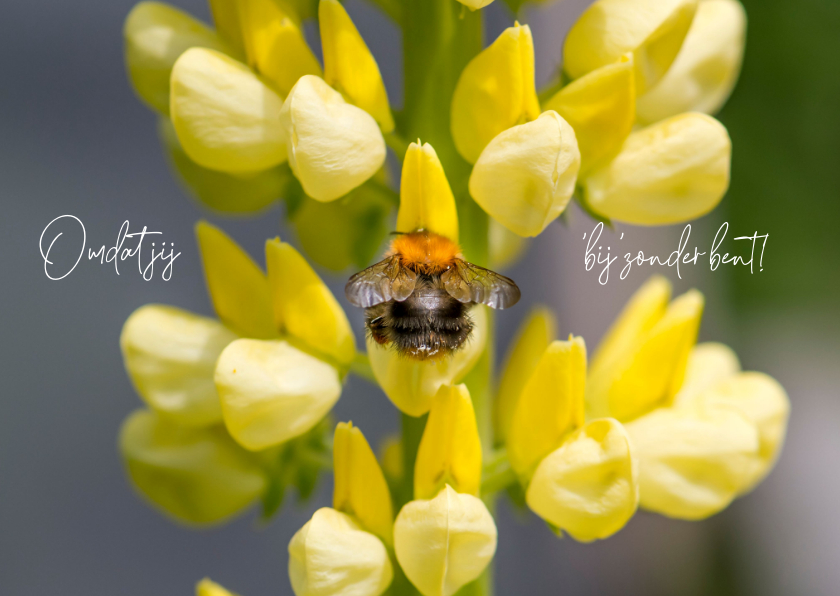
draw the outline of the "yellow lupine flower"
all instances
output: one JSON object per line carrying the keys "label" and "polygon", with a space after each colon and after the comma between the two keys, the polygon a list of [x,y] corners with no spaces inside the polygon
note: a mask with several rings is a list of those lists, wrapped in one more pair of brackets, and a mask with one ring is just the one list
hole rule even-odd
{"label": "yellow lupine flower", "polygon": [[119,447],[130,477],[136,488],[157,507],[177,521],[200,525],[218,523],[239,513],[254,503],[265,490],[266,480],[258,462],[246,451],[234,442],[221,426],[198,428],[176,424],[151,411],[137,410],[127,418],[120,431]]}
{"label": "yellow lupine flower", "polygon": [[530,28],[517,24],[513,27],[508,28],[490,45],[469,62],[461,74],[453,95],[451,107],[451,131],[457,150],[469,163],[475,163],[484,148],[496,135],[517,124],[536,119],[541,114],[535,86],[533,41]]}
{"label": "yellow lupine flower", "polygon": [[462,4],[466,6],[472,10],[476,10],[484,7],[488,5],[494,1],[492,0],[458,0]]}
{"label": "yellow lupine flower", "polygon": [[403,164],[400,187],[400,205],[397,217],[397,230],[401,232],[410,232],[420,229],[431,231],[447,237],[457,243],[459,230],[456,203],[442,166],[433,147],[427,143],[421,145],[419,141],[409,145]]}
{"label": "yellow lupine flower", "polygon": [[574,191],[581,159],[574,129],[554,111],[547,111],[531,122],[514,126],[503,131],[489,142],[478,157],[469,180],[469,193],[483,209],[497,221],[519,236],[531,237],[539,234],[564,211]]}
{"label": "yellow lupine flower", "polygon": [[324,78],[328,84],[349,98],[352,103],[370,113],[381,127],[383,132],[391,132],[395,126],[391,112],[385,87],[377,63],[343,6],[336,0],[320,0],[318,16],[325,67]]}
{"label": "yellow lupine flower", "polygon": [[237,596],[237,595],[229,591],[220,585],[212,581],[208,578],[203,578],[196,586],[196,596]]}
{"label": "yellow lupine flower", "polygon": [[394,526],[394,539],[396,556],[406,576],[424,596],[450,596],[480,575],[495,554],[497,542],[497,531],[493,518],[482,501],[473,495],[460,494],[447,485],[432,500],[413,500],[401,509]]}
{"label": "yellow lupine flower", "polygon": [[741,67],[745,43],[747,18],[743,7],[738,0],[701,0],[691,27],[676,59],[664,77],[651,89],[637,100],[638,119],[643,122],[655,122],[682,112],[695,111],[713,114],[720,110],[735,86]]}
{"label": "yellow lupine flower", "polygon": [[674,400],[675,403],[683,403],[709,389],[718,382],[735,375],[740,372],[741,368],[738,358],[734,351],[726,345],[714,342],[707,342],[695,345],[690,354],[686,368],[684,380]]}
{"label": "yellow lupine flower", "polygon": [[633,54],[637,93],[642,93],[653,86],[668,70],[677,55],[689,29],[697,7],[697,0],[597,0],[581,16],[571,29],[565,41],[563,53],[565,71],[574,80],[601,67],[615,62],[628,52]]}
{"label": "yellow lupine flower", "polygon": [[608,218],[640,225],[666,225],[690,220],[704,215],[716,207],[728,189],[730,172],[731,144],[727,131],[718,121],[704,114],[686,113],[662,121],[630,134],[616,157],[592,170],[582,182],[586,202],[592,210]]}
{"label": "yellow lupine flower", "polygon": [[241,18],[240,0],[208,0],[216,29],[220,37],[228,42],[238,54],[244,54],[245,50]]}

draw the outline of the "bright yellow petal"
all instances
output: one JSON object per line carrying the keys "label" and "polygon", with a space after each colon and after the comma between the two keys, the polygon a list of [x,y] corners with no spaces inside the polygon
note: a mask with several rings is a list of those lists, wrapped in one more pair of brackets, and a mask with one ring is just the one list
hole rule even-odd
{"label": "bright yellow petal", "polygon": [[434,396],[443,385],[451,385],[460,382],[475,365],[483,352],[487,338],[487,316],[484,306],[475,306],[470,312],[474,325],[471,336],[464,346],[451,357],[439,360],[418,361],[401,356],[393,349],[379,345],[371,338],[367,337],[367,348],[372,370],[377,381],[390,400],[403,412],[411,416],[420,416],[429,411]]}
{"label": "bright yellow petal", "polygon": [[514,126],[500,133],[487,144],[476,163],[469,180],[469,192],[478,204],[497,221],[519,236],[531,237],[538,235],[564,211],[574,191],[581,159],[574,131],[570,125],[554,111],[547,111],[531,122]]}
{"label": "bright yellow petal", "polygon": [[215,373],[215,383],[221,402],[224,421],[230,434],[244,447],[251,450],[261,450],[294,438],[308,431],[326,415],[341,395],[341,385],[337,371],[330,365],[297,349],[283,341],[267,341],[240,339],[230,344],[219,357]]}
{"label": "bright yellow petal", "polygon": [[127,17],[124,27],[126,65],[132,85],[140,98],[163,115],[169,115],[170,77],[172,66],[182,53],[192,47],[201,47],[222,51],[226,51],[226,46],[210,28],[181,10],[164,3],[146,1],[136,4]]}
{"label": "bright yellow petal", "polygon": [[739,493],[755,462],[759,449],[759,438],[755,427],[737,408],[693,402],[684,406],[658,409],[625,425],[635,452],[639,460],[640,504],[643,508],[672,517],[683,519],[702,519],[723,510]]}
{"label": "bright yellow petal", "polygon": [[223,350],[236,336],[216,320],[203,317],[172,307],[157,305],[146,305],[134,311],[124,324],[119,341],[125,366],[137,392],[150,407],[180,424],[202,426],[221,422],[221,409],[213,378],[217,358]]}
{"label": "bright yellow petal", "polygon": [[295,596],[329,596],[340,594],[359,596],[378,596],[386,590],[392,581],[393,571],[387,550],[379,538],[364,530],[348,515],[325,507],[316,511],[313,516],[293,537],[288,546],[289,556],[288,571]]}
{"label": "bright yellow petal", "polygon": [[607,418],[589,422],[571,436],[557,449],[548,455],[537,467],[526,494],[527,503],[535,513],[559,529],[567,532],[576,540],[587,542],[608,537],[622,528],[634,514],[639,503],[638,463],[632,451],[626,431],[618,421]]}
{"label": "bright yellow petal", "polygon": [[694,398],[723,380],[736,375],[741,369],[737,355],[728,347],[720,343],[708,342],[695,345],[689,355],[684,380],[674,401],[678,403],[686,402]]}
{"label": "bright yellow petal", "polygon": [[377,535],[388,545],[392,544],[393,519],[394,515],[389,489],[381,468],[367,441],[359,429],[350,423],[339,423],[336,428],[333,442],[334,477],[333,508],[355,517],[365,529]]}
{"label": "bright yellow petal", "polygon": [[655,122],[683,112],[695,111],[713,114],[719,111],[730,95],[740,72],[744,52],[747,18],[743,7],[738,0],[704,0],[699,3],[696,15],[683,45],[676,59],[664,77],[651,89],[638,99],[637,111],[641,122]]}
{"label": "bright yellow petal", "polygon": [[635,120],[635,82],[631,55],[624,55],[616,62],[599,68],[570,83],[553,96],[544,107],[545,110],[554,110],[564,118],[574,130],[581,156],[581,171],[585,172],[602,160],[616,154],[631,131]]}
{"label": "bright yellow petal", "polygon": [[240,54],[244,55],[244,44],[242,24],[240,18],[240,0],[208,0],[216,30],[220,36]]}
{"label": "bright yellow petal", "polygon": [[475,163],[485,146],[498,134],[514,125],[538,118],[540,110],[535,88],[534,71],[534,49],[530,27],[517,25],[508,28],[487,48],[480,53],[464,68],[454,91],[451,108],[451,132],[458,151],[469,163]]}
{"label": "bright yellow petal", "polygon": [[447,485],[434,499],[409,502],[400,512],[394,525],[394,536],[396,556],[406,576],[424,596],[450,596],[463,586],[478,577],[489,563],[495,553],[497,541],[497,530],[493,519],[483,502],[475,496],[460,494]]}
{"label": "bright yellow petal", "polygon": [[556,337],[556,319],[552,311],[546,307],[536,307],[519,329],[507,353],[499,382],[494,415],[496,441],[502,444],[506,441],[520,396],[525,386],[530,379],[548,346]]}
{"label": "bright yellow petal", "polygon": [[267,277],[251,258],[228,236],[219,229],[206,222],[202,221],[196,225],[196,234],[202,259],[208,290],[216,312],[223,323],[236,333],[244,337],[261,338],[269,338],[277,335],[277,331],[273,323],[270,294]]}
{"label": "bright yellow petal", "polygon": [[367,112],[345,101],[341,95],[317,76],[308,75],[299,79],[289,94],[283,106],[280,117],[288,139],[288,159],[293,170],[307,194],[314,199],[324,202],[332,201],[346,194],[373,176],[383,165],[386,153],[384,140],[376,122]]}
{"label": "bright yellow petal", "polygon": [[565,70],[574,80],[598,68],[618,61],[621,56],[629,52],[634,56],[637,92],[641,93],[655,84],[667,71],[676,57],[689,29],[697,7],[697,0],[598,0],[585,11],[569,32],[565,42],[563,54]]}
{"label": "bright yellow petal", "polygon": [[582,426],[584,422],[584,394],[586,374],[586,349],[582,337],[570,337],[569,341],[554,341],[548,346],[527,383],[521,393],[513,418],[507,442],[508,457],[512,468],[523,479],[529,478],[541,460],[560,446],[565,436]]}
{"label": "bright yellow petal", "polygon": [[390,109],[386,90],[377,63],[343,6],[336,0],[321,0],[319,6],[319,22],[325,69],[324,78],[328,84],[342,93],[350,102],[368,112],[379,124],[383,132],[391,132],[395,126]]}
{"label": "bright yellow petal", "polygon": [[273,300],[275,327],[284,330],[292,336],[301,340],[316,351],[325,355],[343,365],[349,365],[355,357],[355,341],[351,327],[343,310],[329,289],[297,250],[275,238],[266,242],[266,259],[269,284]]}
{"label": "bright yellow petal", "polygon": [[212,581],[208,578],[203,578],[196,586],[196,596],[237,596],[237,595],[229,591],[220,585]]}
{"label": "bright yellow petal", "polygon": [[243,511],[257,500],[265,488],[266,482],[258,462],[234,442],[221,426],[202,428],[187,427],[173,423],[150,411],[137,410],[127,418],[120,431],[119,447],[129,475],[135,487],[157,507],[177,521],[199,525],[218,523]]}
{"label": "bright yellow petal", "polygon": [[421,146],[419,142],[410,144],[405,156],[402,170],[400,188],[400,206],[397,218],[397,231],[408,232],[422,229],[438,233],[458,243],[458,216],[454,197],[441,164],[432,146],[426,143]]}

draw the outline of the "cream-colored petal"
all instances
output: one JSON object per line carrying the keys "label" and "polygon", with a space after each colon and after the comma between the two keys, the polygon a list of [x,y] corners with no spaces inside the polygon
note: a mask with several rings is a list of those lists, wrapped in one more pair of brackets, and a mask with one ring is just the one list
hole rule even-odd
{"label": "cream-colored petal", "polygon": [[570,125],[554,111],[546,111],[534,121],[504,130],[489,142],[476,162],[469,180],[469,192],[478,204],[497,221],[516,234],[527,237],[538,235],[564,211],[574,191],[581,159],[574,131]]}
{"label": "cream-colored petal", "polygon": [[684,379],[677,395],[674,399],[675,403],[683,403],[695,397],[714,386],[721,381],[737,374],[741,370],[738,358],[732,349],[720,343],[707,342],[696,345],[690,352]]}
{"label": "cream-colored petal", "polygon": [[359,186],[377,172],[383,165],[386,153],[385,143],[377,123],[367,112],[346,102],[341,95],[317,76],[308,75],[300,78],[287,97],[280,114],[280,118],[288,139],[288,159],[293,170],[307,194],[314,199],[324,202],[335,200]]}
{"label": "cream-colored petal", "polygon": [[198,164],[211,169],[227,172],[258,172],[277,165],[286,160],[286,136],[279,119],[284,100],[258,78],[247,66],[219,52],[202,48],[190,48],[179,57],[172,70],[170,93],[170,112],[177,135],[186,153]]}
{"label": "cream-colored petal", "polygon": [[640,504],[643,508],[672,517],[683,519],[701,519],[721,511],[738,495],[755,464],[759,451],[759,436],[755,426],[738,408],[695,401],[684,406],[658,409],[625,425],[635,452],[639,460]]}
{"label": "cream-colored petal", "polygon": [[460,350],[450,357],[438,360],[418,361],[401,356],[393,349],[379,345],[371,337],[367,338],[367,349],[374,376],[390,400],[403,412],[411,416],[420,416],[429,411],[434,396],[443,385],[451,385],[460,382],[475,365],[483,352],[487,338],[487,316],[484,306],[474,306],[470,312],[474,325],[471,337]]}
{"label": "cream-colored petal", "polygon": [[637,90],[640,94],[655,84],[668,70],[677,55],[689,29],[697,7],[697,0],[598,0],[585,11],[569,32],[565,42],[563,54],[565,70],[574,80],[600,67],[616,62],[623,55],[629,52],[633,54]]}
{"label": "cream-colored petal", "polygon": [[146,305],[134,311],[124,324],[120,338],[120,344],[126,369],[136,390],[149,406],[179,424],[203,426],[221,422],[221,407],[213,380],[216,361],[222,350],[237,337],[216,320],[203,317],[172,307],[160,305]]}
{"label": "cream-colored petal", "polygon": [[478,577],[489,563],[495,553],[497,541],[497,530],[493,519],[483,502],[475,496],[460,494],[447,485],[434,499],[409,502],[400,512],[394,525],[395,555],[407,577],[424,596],[450,596],[463,586]]}
{"label": "cream-colored petal", "polygon": [[403,164],[400,187],[400,205],[397,218],[397,231],[410,232],[421,229],[437,233],[458,243],[458,217],[455,200],[442,166],[433,147],[429,144],[411,143],[406,153]]}
{"label": "cream-colored petal", "polygon": [[376,536],[363,530],[350,516],[329,508],[320,508],[313,516],[293,537],[289,544],[289,575],[295,596],[332,596],[340,594],[350,596],[378,596],[386,590],[392,581],[393,569],[385,546]]}
{"label": "cream-colored petal", "polygon": [[654,122],[684,112],[695,111],[713,114],[719,111],[730,95],[740,72],[745,44],[747,18],[743,7],[738,0],[701,0],[689,32],[677,57],[664,77],[651,89],[638,99],[637,111],[640,122]]}
{"label": "cream-colored petal", "polygon": [[229,591],[220,585],[212,581],[208,578],[203,578],[196,586],[196,596],[237,596],[237,595]]}
{"label": "cream-colored petal", "polygon": [[219,357],[215,373],[215,383],[221,402],[224,421],[234,439],[249,450],[260,450],[281,443],[307,432],[327,414],[340,396],[341,386],[337,371],[331,366],[295,348],[284,341],[267,341],[240,339],[230,344]]}
{"label": "cream-colored petal", "polygon": [[241,512],[257,500],[265,489],[266,480],[257,461],[234,442],[221,426],[198,428],[178,425],[148,410],[137,410],[126,419],[120,431],[119,447],[129,475],[135,487],[157,507],[177,521],[199,525],[218,523]]}
{"label": "cream-colored petal", "polygon": [[595,168],[583,181],[586,202],[594,211],[608,218],[640,225],[664,225],[688,221],[702,216],[714,209],[724,196],[729,186],[731,151],[731,142],[725,127],[712,117],[697,113],[686,113],[668,119],[635,132],[628,137],[618,155],[612,160]]}
{"label": "cream-colored petal", "polygon": [[464,69],[456,85],[451,104],[451,131],[457,150],[469,163],[475,163],[485,146],[500,133],[514,125],[537,118],[540,113],[534,78],[534,49],[530,27],[517,24],[504,31],[494,42],[475,57]]}
{"label": "cream-colored petal", "polygon": [[632,451],[626,431],[617,420],[606,418],[589,422],[563,442],[561,446],[542,460],[536,470],[526,493],[527,504],[535,513],[559,529],[567,532],[576,540],[587,542],[608,537],[622,528],[634,514],[639,503],[638,462]]}
{"label": "cream-colored petal", "polygon": [[227,47],[209,27],[173,6],[161,2],[144,1],[135,5],[126,18],[124,29],[126,65],[131,82],[139,97],[150,106],[164,115],[169,115],[170,87],[170,76],[173,65],[182,53],[192,47],[202,47],[225,52]]}

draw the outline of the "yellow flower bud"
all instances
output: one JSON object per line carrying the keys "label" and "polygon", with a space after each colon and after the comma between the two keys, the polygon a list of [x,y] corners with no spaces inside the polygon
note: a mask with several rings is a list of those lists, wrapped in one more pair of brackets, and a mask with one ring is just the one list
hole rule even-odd
{"label": "yellow flower bud", "polygon": [[269,338],[278,335],[273,322],[269,285],[266,276],[249,255],[221,230],[201,220],[195,227],[209,293],[217,314],[223,323],[232,330],[242,336],[256,338]]}
{"label": "yellow flower bud", "polygon": [[267,86],[245,65],[219,52],[202,48],[191,48],[182,54],[173,67],[171,77],[170,112],[176,132],[185,152],[198,164],[211,169],[229,172],[258,172],[286,161],[286,136],[279,118],[284,100]]}
{"label": "yellow flower bud", "polygon": [[613,419],[600,419],[588,423],[564,441],[562,445],[540,462],[529,485],[526,495],[527,504],[535,513],[559,529],[567,532],[576,540],[587,542],[608,537],[622,528],[634,514],[639,503],[638,463],[632,453],[627,433],[619,422]]}
{"label": "yellow flower bud", "polygon": [[638,119],[643,122],[655,122],[683,112],[694,111],[714,114],[723,106],[735,86],[741,67],[744,51],[746,31],[746,14],[739,0],[702,0],[699,4],[692,25],[676,59],[663,78],[637,101]]}
{"label": "yellow flower bud", "polygon": [[208,578],[203,578],[196,586],[196,596],[237,596],[237,595],[227,590],[220,585],[212,581]]}
{"label": "yellow flower bud", "polygon": [[482,470],[482,449],[474,411],[469,392],[465,385],[447,386],[441,387],[433,400],[416,458],[414,477],[414,498],[419,499],[431,499],[447,484],[461,494],[479,495]]}
{"label": "yellow flower bud", "polygon": [[295,596],[331,596],[337,594],[351,594],[355,596],[380,596],[392,582],[393,570],[386,548],[376,536],[363,530],[350,516],[329,508],[320,508],[313,516],[293,537],[289,544],[289,575]]}
{"label": "yellow flower bud", "polygon": [[475,163],[485,146],[498,134],[514,125],[538,118],[540,111],[535,85],[533,41],[530,28],[518,24],[505,30],[494,42],[475,57],[464,69],[456,85],[451,106],[451,131],[457,150],[469,163]]}
{"label": "yellow flower bud", "polygon": [[720,343],[708,342],[696,345],[690,352],[683,382],[675,399],[675,403],[685,402],[697,396],[716,385],[717,383],[735,375],[740,372],[740,365],[737,355],[728,347]]}
{"label": "yellow flower bud", "polygon": [[390,109],[387,94],[377,63],[343,6],[336,0],[320,0],[318,16],[325,67],[324,80],[331,86],[342,93],[350,102],[368,112],[379,124],[383,132],[391,132],[395,126]]}
{"label": "yellow flower bud", "polygon": [[234,442],[221,426],[198,428],[177,425],[150,411],[137,410],[128,417],[121,428],[119,442],[120,450],[133,484],[147,498],[165,513],[178,521],[199,525],[217,523],[236,515],[251,505],[264,491],[266,482],[258,463],[244,450]]}
{"label": "yellow flower bud", "polygon": [[373,452],[361,431],[350,423],[339,423],[336,427],[333,446],[334,468],[334,480],[333,509],[352,515],[363,528],[375,534],[388,545],[392,544],[393,522],[393,509],[389,490],[386,480]]}
{"label": "yellow flower bud", "polygon": [[408,232],[422,229],[438,233],[458,243],[458,216],[454,197],[441,164],[433,147],[428,142],[420,146],[419,142],[410,144],[405,156],[401,175],[400,194],[400,205],[397,218],[397,231]]}
{"label": "yellow flower bud", "polygon": [[702,216],[714,209],[726,193],[729,183],[731,143],[726,129],[715,119],[700,113],[688,113],[673,117],[635,132],[628,137],[617,156],[613,160],[595,167],[583,181],[586,202],[596,212],[609,218],[639,225],[663,225],[683,222]]}
{"label": "yellow flower bud", "polygon": [[447,485],[434,499],[409,502],[400,512],[394,525],[394,535],[396,556],[406,576],[424,596],[450,596],[480,575],[495,554],[497,539],[497,530],[493,519],[483,502],[475,496],[458,493]]}
{"label": "yellow flower bud", "polygon": [[159,305],[146,305],[134,311],[124,324],[120,339],[120,344],[126,369],[138,393],[149,406],[180,424],[203,426],[221,421],[221,409],[213,380],[216,361],[222,350],[237,336],[215,320],[195,315],[177,308]]}
{"label": "yellow flower bud", "polygon": [[519,329],[506,357],[499,384],[494,413],[495,435],[497,442],[502,443],[506,441],[521,394],[549,345],[556,338],[556,319],[552,311],[546,307],[537,307],[530,313],[528,318]]}
{"label": "yellow flower bud", "polygon": [[618,61],[621,56],[629,52],[633,54],[637,93],[642,93],[656,83],[668,70],[677,55],[689,29],[697,7],[697,0],[598,0],[585,11],[569,32],[565,42],[563,54],[565,70],[574,80],[598,68]]}
{"label": "yellow flower bud", "polygon": [[584,422],[584,397],[586,373],[586,347],[581,337],[570,337],[569,341],[554,341],[548,346],[520,395],[511,425],[508,440],[508,455],[512,469],[522,478],[527,480],[544,457],[559,447],[566,435],[581,427]]}
{"label": "yellow flower bud", "polygon": [[249,450],[261,450],[301,435],[315,426],[332,407],[341,395],[341,385],[337,371],[326,363],[297,349],[284,341],[268,341],[240,339],[230,344],[222,353],[218,360],[215,373],[215,381],[221,404],[225,424],[236,441]]}
{"label": "yellow flower bud", "polygon": [[515,233],[526,237],[538,235],[564,211],[574,191],[581,158],[574,132],[571,126],[554,111],[547,111],[532,122],[514,126],[500,133],[487,144],[476,163],[469,180],[469,191],[478,204],[497,221]]}
{"label": "yellow flower bud", "polygon": [[314,199],[325,202],[337,199],[360,185],[376,173],[383,165],[386,153],[384,140],[376,121],[364,110],[345,102],[341,94],[331,88],[319,77],[308,75],[300,78],[290,92],[280,112],[280,119],[288,141],[288,158],[291,167],[306,193]]}
{"label": "yellow flower bud", "polygon": [[266,259],[269,284],[273,300],[275,326],[304,342],[318,352],[344,365],[349,365],[355,357],[355,341],[351,327],[343,310],[331,292],[299,252],[290,245],[277,239],[266,242]]}
{"label": "yellow flower bud", "polygon": [[451,385],[460,382],[475,365],[484,349],[487,338],[487,316],[484,307],[479,305],[472,308],[470,312],[474,325],[471,338],[463,347],[450,357],[438,360],[417,361],[400,356],[395,350],[379,345],[371,337],[367,338],[367,348],[372,370],[377,381],[390,400],[403,412],[411,416],[420,416],[429,411],[434,396],[443,385]]}
{"label": "yellow flower bud", "polygon": [[462,4],[466,6],[473,11],[484,7],[488,5],[494,1],[492,0],[458,0]]}
{"label": "yellow flower bud", "polygon": [[173,64],[183,52],[192,47],[203,47],[224,52],[227,47],[210,28],[177,8],[158,2],[144,1],[135,5],[126,19],[124,29],[126,64],[132,85],[139,97],[151,107],[165,115],[169,115],[170,75]]}

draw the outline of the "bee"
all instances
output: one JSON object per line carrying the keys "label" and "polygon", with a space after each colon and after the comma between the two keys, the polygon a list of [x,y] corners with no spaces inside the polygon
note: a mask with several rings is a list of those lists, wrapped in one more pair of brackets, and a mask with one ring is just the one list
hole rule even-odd
{"label": "bee", "polygon": [[505,309],[517,303],[521,294],[514,281],[497,273],[465,261],[457,244],[444,236],[429,231],[420,230],[401,234],[392,241],[390,249],[383,260],[352,276],[346,284],[345,293],[350,303],[365,310],[365,325],[372,339],[382,345],[392,345],[399,354],[418,360],[434,360],[449,355],[463,346],[474,328],[468,311],[473,304],[483,304],[495,309]]}

